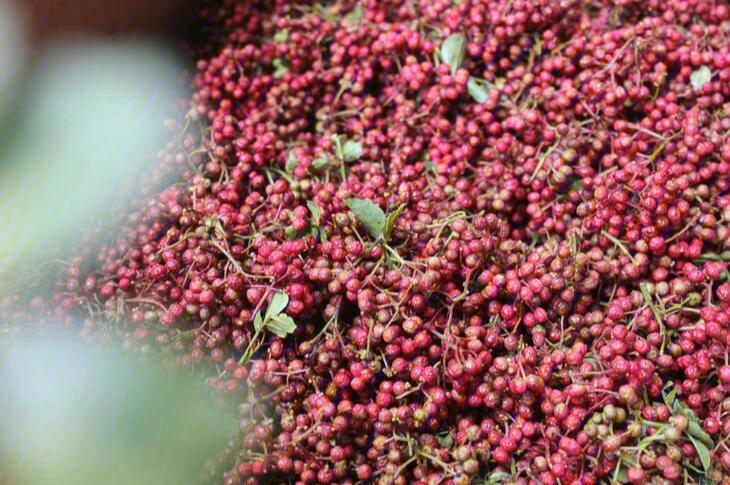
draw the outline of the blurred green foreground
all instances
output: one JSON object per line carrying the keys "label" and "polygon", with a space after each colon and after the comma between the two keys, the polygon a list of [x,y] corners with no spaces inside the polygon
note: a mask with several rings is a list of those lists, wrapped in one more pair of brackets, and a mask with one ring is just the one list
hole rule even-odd
{"label": "blurred green foreground", "polygon": [[145,364],[107,348],[84,347],[75,337],[51,333],[44,336],[6,338],[0,342],[0,485],[38,485],[135,484],[176,485],[197,483],[205,462],[216,454],[235,427],[234,418],[216,407],[205,387],[188,376],[155,364]]}

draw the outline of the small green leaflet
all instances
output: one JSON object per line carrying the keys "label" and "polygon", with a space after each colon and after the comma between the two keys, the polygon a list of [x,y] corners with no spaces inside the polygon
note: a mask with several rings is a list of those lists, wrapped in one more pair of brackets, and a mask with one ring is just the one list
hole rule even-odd
{"label": "small green leaflet", "polygon": [[354,213],[357,218],[367,229],[370,234],[375,238],[380,238],[387,242],[391,237],[395,227],[395,223],[405,206],[402,205],[386,215],[381,208],[370,200],[352,198],[346,200],[346,204],[350,210]]}
{"label": "small green leaflet", "polygon": [[690,434],[689,437],[696,450],[701,461],[706,474],[708,472],[711,466],[710,450],[708,448],[702,441],[696,438]]}
{"label": "small green leaflet", "polygon": [[426,170],[434,174],[435,175],[437,175],[437,167],[435,163],[429,158],[427,158],[427,159],[424,163]]}
{"label": "small green leaflet", "polygon": [[440,48],[440,57],[442,61],[450,67],[452,75],[460,68],[465,58],[466,52],[466,39],[464,35],[459,33],[455,33],[448,37],[443,43]]}
{"label": "small green leaflet", "polygon": [[260,311],[258,311],[255,316],[254,319],[254,327],[257,332],[258,332],[262,329],[263,325],[263,320],[261,316]]}
{"label": "small green leaflet", "polygon": [[287,41],[289,36],[289,32],[288,29],[284,29],[277,31],[277,33],[273,36],[273,40],[276,42],[283,43]]}
{"label": "small green leaflet", "polygon": [[271,318],[266,325],[269,331],[281,338],[284,338],[288,335],[293,333],[296,329],[296,324],[291,317],[283,313],[282,313]]}
{"label": "small green leaflet", "polygon": [[285,166],[285,168],[286,172],[290,173],[294,171],[294,170],[298,165],[298,161],[295,155],[293,150],[290,150],[288,156]]}
{"label": "small green leaflet", "polygon": [[342,158],[347,162],[352,162],[358,160],[362,156],[363,152],[363,148],[361,143],[349,140],[343,144],[342,149]]}
{"label": "small green leaflet", "polygon": [[279,314],[285,309],[289,302],[289,298],[287,294],[282,292],[276,292],[271,299],[265,315],[264,320],[267,320],[272,317]]}
{"label": "small green leaflet", "polygon": [[513,478],[509,473],[503,472],[493,472],[481,482],[484,485],[495,485],[507,482]]}
{"label": "small green leaflet", "polygon": [[344,137],[340,135],[333,135],[332,139],[335,145],[336,156],[341,160],[348,162],[352,162],[360,158],[363,153],[363,148],[361,143],[351,140],[345,140],[343,141]]}
{"label": "small green leaflet", "polygon": [[710,69],[705,65],[703,65],[691,73],[690,78],[690,82],[692,86],[695,90],[701,90],[703,86],[711,80],[712,74]]}
{"label": "small green leaflet", "polygon": [[646,303],[650,308],[656,320],[660,326],[663,326],[662,316],[658,308],[654,305],[652,296],[649,291],[648,285],[645,283],[640,283],[640,290],[644,299]]}
{"label": "small green leaflet", "polygon": [[685,403],[679,403],[679,413],[688,417],[688,425],[686,431],[688,435],[698,439],[710,448],[714,448],[714,443],[710,435],[702,428],[700,419]]}
{"label": "small green leaflet", "polygon": [[284,233],[286,240],[291,240],[296,239],[298,235],[296,230],[291,226],[287,226],[284,231]]}
{"label": "small green leaflet", "polygon": [[[679,404],[676,400],[677,389],[671,381],[667,383],[662,391],[664,401],[667,407],[671,410],[673,414],[676,413],[679,408]],[[670,388],[672,389],[665,393],[665,390],[669,389]]]}
{"label": "small green leaflet", "polygon": [[705,474],[709,471],[711,464],[710,449],[714,448],[714,443],[710,435],[702,428],[698,417],[687,405],[676,399],[677,388],[671,381],[666,384],[662,390],[663,399],[666,405],[669,407],[673,414],[681,414],[687,416],[688,424],[685,433],[692,443],[695,448],[704,468]]}
{"label": "small green leaflet", "polygon": [[394,211],[389,213],[386,218],[383,230],[383,236],[386,241],[390,240],[392,234],[395,227],[395,223],[404,208],[404,205],[400,205]]}
{"label": "small green leaflet", "polygon": [[290,71],[285,62],[280,58],[275,58],[272,62],[272,64],[275,69],[273,75],[276,79],[280,78]]}
{"label": "small green leaflet", "polygon": [[470,77],[467,83],[467,88],[468,92],[474,100],[478,103],[482,104],[487,101],[489,92],[487,88],[489,84],[484,81],[474,77]]}
{"label": "small green leaflet", "polygon": [[263,319],[259,310],[254,317],[254,327],[257,333],[265,328],[278,337],[283,338],[292,333],[296,330],[296,324],[291,317],[283,313],[289,301],[289,296],[285,293],[277,291],[272,298],[267,309]]}
{"label": "small green leaflet", "polygon": [[346,15],[344,19],[355,22],[362,20],[363,16],[363,10],[362,6],[359,2],[353,10]]}
{"label": "small green leaflet", "polygon": [[441,434],[436,436],[436,438],[439,444],[444,448],[451,448],[454,442],[453,438],[451,434]]}
{"label": "small green leaflet", "polygon": [[318,206],[313,201],[309,200],[306,203],[309,210],[312,215],[312,223],[315,227],[319,227],[320,224],[321,212]]}
{"label": "small green leaflet", "polygon": [[313,161],[312,166],[316,169],[322,168],[328,165],[329,164],[329,160],[327,156],[323,155]]}
{"label": "small green leaflet", "polygon": [[712,439],[708,433],[696,422],[692,420],[689,420],[687,430],[688,434],[702,441],[705,445],[714,447],[714,443]]}
{"label": "small green leaflet", "polygon": [[367,229],[372,236],[376,238],[382,236],[385,224],[385,214],[380,207],[369,200],[351,198],[346,200],[346,205],[354,214],[357,218]]}

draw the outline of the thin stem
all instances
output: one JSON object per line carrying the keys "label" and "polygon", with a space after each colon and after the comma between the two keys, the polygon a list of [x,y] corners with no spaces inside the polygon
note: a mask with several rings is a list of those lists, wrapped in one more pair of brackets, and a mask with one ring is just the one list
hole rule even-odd
{"label": "thin stem", "polygon": [[603,235],[608,239],[615,245],[631,260],[632,264],[637,265],[632,255],[621,241],[613,236],[605,230],[602,230],[601,233]]}

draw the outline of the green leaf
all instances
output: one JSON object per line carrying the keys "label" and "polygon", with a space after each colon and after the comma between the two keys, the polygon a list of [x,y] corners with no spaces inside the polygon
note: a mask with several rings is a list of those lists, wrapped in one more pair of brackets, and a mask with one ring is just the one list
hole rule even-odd
{"label": "green leaf", "polygon": [[710,451],[706,445],[703,442],[691,435],[689,437],[696,450],[701,461],[706,474],[708,472],[711,466],[711,462]]}
{"label": "green leaf", "polygon": [[404,208],[404,204],[401,204],[393,211],[388,214],[385,221],[383,232],[384,239],[387,241],[391,238],[395,225],[397,219],[401,213]]}
{"label": "green leaf", "polygon": [[318,158],[313,161],[312,166],[316,169],[322,168],[328,165],[329,164],[329,160],[327,156],[323,154],[323,156]]}
{"label": "green leaf", "polygon": [[280,314],[287,306],[289,301],[289,297],[286,293],[277,291],[273,296],[270,302],[265,315],[264,320],[266,322],[270,319]]}
{"label": "green leaf", "polygon": [[487,101],[489,92],[486,86],[479,80],[473,77],[470,77],[467,84],[467,89],[472,98],[477,102],[481,104]]}
{"label": "green leaf", "polygon": [[363,152],[363,148],[361,143],[349,140],[342,145],[342,159],[348,162],[352,162],[358,160],[362,156]]}
{"label": "green leaf", "polygon": [[441,447],[445,448],[451,448],[454,442],[453,438],[451,434],[440,434],[442,435],[437,435],[436,439]]}
{"label": "green leaf", "polygon": [[346,20],[352,21],[354,22],[362,20],[363,16],[363,10],[362,6],[359,2],[352,11],[348,13],[345,17]]}
{"label": "green leaf", "polygon": [[455,33],[448,37],[441,46],[440,51],[441,60],[450,67],[452,75],[460,68],[464,60],[466,53],[466,39],[464,35],[459,33]]}
{"label": "green leaf", "polygon": [[687,434],[698,439],[708,446],[710,447],[714,447],[714,443],[710,435],[696,422],[692,420],[688,420]]}
{"label": "green leaf", "polygon": [[[676,405],[675,401],[676,401],[677,388],[673,384],[671,381],[666,384],[662,390],[662,394],[665,404],[668,408],[674,412]],[[672,389],[666,393],[665,391],[670,388]]]}
{"label": "green leaf", "polygon": [[283,43],[287,41],[289,36],[289,30],[287,29],[283,29],[279,31],[273,36],[273,40],[276,42]]}
{"label": "green leaf", "polygon": [[369,200],[351,198],[346,200],[346,204],[358,219],[367,229],[374,238],[382,237],[385,224],[385,214],[380,207]]}
{"label": "green leaf", "polygon": [[437,167],[435,163],[429,158],[424,162],[425,167],[427,170],[435,175],[437,175]]}
{"label": "green leaf", "polygon": [[254,328],[256,332],[258,332],[263,328],[264,324],[261,315],[260,311],[257,311],[255,316],[254,319]]}
{"label": "green leaf", "polygon": [[284,75],[290,71],[284,60],[280,58],[275,58],[272,62],[272,64],[275,69],[273,74],[274,78],[280,78],[284,76]]}
{"label": "green leaf", "polygon": [[297,167],[299,162],[298,161],[295,155],[293,150],[290,150],[288,156],[285,166],[285,168],[286,172],[291,173]]}
{"label": "green leaf", "polygon": [[285,314],[281,313],[268,320],[266,326],[268,330],[280,338],[284,338],[288,335],[293,333],[297,329],[296,324],[292,318]]}
{"label": "green leaf", "polygon": [[684,413],[688,418],[690,422],[693,421],[698,424],[700,423],[700,420],[696,413],[685,404],[681,402],[679,404],[683,415]]}
{"label": "green leaf", "polygon": [[313,201],[309,200],[306,203],[309,210],[312,215],[312,225],[317,228],[320,226],[321,212],[318,206]]}
{"label": "green leaf", "polygon": [[640,290],[645,301],[645,302],[650,308],[656,320],[662,328],[663,324],[662,316],[658,308],[654,305],[652,296],[649,291],[648,285],[645,283],[640,283]]}
{"label": "green leaf", "polygon": [[292,240],[297,238],[297,231],[291,226],[287,226],[284,230],[285,239],[288,240]]}
{"label": "green leaf", "polygon": [[512,479],[512,475],[508,473],[504,472],[494,472],[489,475],[485,483],[492,485],[493,484],[499,484],[503,483]]}
{"label": "green leaf", "polygon": [[690,78],[690,82],[692,86],[695,90],[701,90],[703,86],[711,80],[712,74],[710,69],[706,65],[702,65],[701,67],[691,73]]}

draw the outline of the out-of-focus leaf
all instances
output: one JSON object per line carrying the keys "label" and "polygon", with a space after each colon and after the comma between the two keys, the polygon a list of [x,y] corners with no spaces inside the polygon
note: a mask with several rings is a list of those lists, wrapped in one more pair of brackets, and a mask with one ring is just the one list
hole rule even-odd
{"label": "out-of-focus leaf", "polygon": [[23,89],[13,92],[13,100],[18,109],[12,120],[14,132],[7,145],[0,147],[0,211],[3,221],[0,231],[0,273],[4,263],[21,265],[25,268],[54,257],[65,258],[72,245],[91,229],[111,229],[114,219],[109,212],[112,206],[124,207],[128,199],[136,194],[147,175],[156,151],[164,146],[169,137],[162,123],[174,112],[175,103],[182,95],[177,79],[180,67],[173,56],[159,46],[138,41],[110,44],[56,43],[36,60]]}
{"label": "out-of-focus leaf", "polygon": [[2,383],[0,423],[0,482],[21,485],[53,484],[58,485],[96,484],[115,485],[141,484],[176,485],[183,483],[198,483],[206,461],[222,449],[236,423],[235,417],[216,405],[199,377],[150,362],[144,363],[136,356],[123,355],[109,348],[95,348],[83,345],[73,337],[54,333],[45,328],[40,336],[0,339],[0,379]]}

